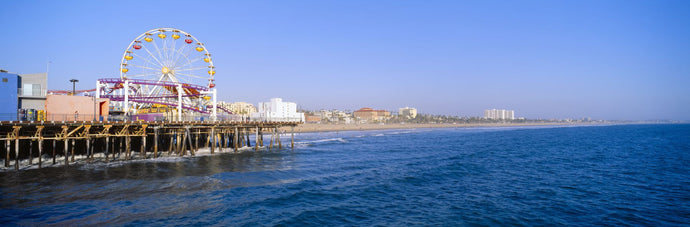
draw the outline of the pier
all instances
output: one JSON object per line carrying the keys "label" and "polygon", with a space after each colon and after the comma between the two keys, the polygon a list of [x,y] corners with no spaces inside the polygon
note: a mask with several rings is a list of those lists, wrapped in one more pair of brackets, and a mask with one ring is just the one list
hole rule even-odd
{"label": "pier", "polygon": [[[163,156],[193,156],[202,148],[209,148],[211,154],[218,152],[235,152],[244,147],[252,147],[256,150],[264,148],[269,150],[282,149],[281,130],[286,127],[290,128],[290,147],[294,149],[294,129],[300,122],[242,121],[56,121],[27,122],[16,121],[1,121],[0,126],[0,149],[5,168],[10,169],[13,164],[15,170],[19,170],[21,165],[42,167],[46,160],[56,166],[59,156],[66,166],[76,162],[75,156],[81,157],[88,162],[93,161],[95,157],[104,158],[104,162],[138,159],[153,159]],[[250,135],[254,135],[254,142],[250,141]],[[266,136],[269,141],[264,141]]]}

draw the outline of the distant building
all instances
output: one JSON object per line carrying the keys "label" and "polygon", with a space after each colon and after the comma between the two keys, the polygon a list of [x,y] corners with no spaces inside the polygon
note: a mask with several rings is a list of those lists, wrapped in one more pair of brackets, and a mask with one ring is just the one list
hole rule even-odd
{"label": "distant building", "polygon": [[497,109],[492,109],[490,110],[485,110],[484,113],[484,118],[488,119],[505,120],[513,120],[515,119],[514,112],[513,110]]}
{"label": "distant building", "polygon": [[389,111],[381,110],[375,110],[371,108],[362,108],[358,110],[353,112],[353,116],[358,119],[360,120],[373,121],[383,121],[389,118],[390,118],[391,115]]}
{"label": "distant building", "polygon": [[296,103],[292,102],[283,102],[281,98],[273,98],[268,102],[263,102],[259,103],[258,108],[258,112],[251,114],[251,118],[254,119],[272,121],[297,121],[304,122],[305,118],[304,113],[298,113]]}
{"label": "distant building", "polygon": [[412,119],[416,117],[417,115],[417,109],[415,108],[406,107],[404,108],[399,108],[399,112],[398,115],[399,117],[403,117],[407,119]]}
{"label": "distant building", "polygon": [[235,114],[249,116],[253,113],[255,113],[258,111],[256,107],[250,103],[242,102],[229,103],[223,102],[219,102],[218,105],[223,107],[231,111]]}
{"label": "distant building", "polygon": [[320,115],[314,114],[307,114],[309,115],[305,115],[305,122],[310,123],[317,123],[321,122],[322,117]]}
{"label": "distant building", "polygon": [[315,113],[315,115],[319,115],[322,117],[322,121],[323,120],[331,122],[338,122],[343,121],[348,122],[351,117],[350,114],[340,110],[332,109],[334,110],[321,110],[317,113]]}

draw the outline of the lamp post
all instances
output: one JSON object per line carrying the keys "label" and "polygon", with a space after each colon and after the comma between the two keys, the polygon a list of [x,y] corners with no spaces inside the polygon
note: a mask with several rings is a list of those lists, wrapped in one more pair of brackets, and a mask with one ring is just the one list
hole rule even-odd
{"label": "lamp post", "polygon": [[76,79],[70,79],[70,82],[74,83],[73,84],[73,89],[72,96],[74,96],[76,91],[75,89],[75,85],[77,81],[78,82],[80,81]]}

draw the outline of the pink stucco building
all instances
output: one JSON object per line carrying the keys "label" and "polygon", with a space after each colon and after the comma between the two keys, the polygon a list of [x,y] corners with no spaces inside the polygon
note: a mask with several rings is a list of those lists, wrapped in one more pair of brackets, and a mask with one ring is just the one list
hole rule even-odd
{"label": "pink stucco building", "polygon": [[82,96],[52,95],[47,95],[45,105],[46,112],[48,121],[74,121],[107,120],[109,113],[109,99],[104,98],[96,99],[92,97]]}

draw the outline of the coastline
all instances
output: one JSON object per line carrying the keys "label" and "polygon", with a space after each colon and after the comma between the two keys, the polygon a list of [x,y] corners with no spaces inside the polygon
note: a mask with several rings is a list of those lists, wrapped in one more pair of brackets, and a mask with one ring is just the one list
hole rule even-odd
{"label": "coastline", "polygon": [[[294,130],[295,133],[308,132],[321,132],[344,131],[362,131],[377,130],[400,129],[432,128],[457,128],[480,127],[508,127],[531,126],[561,126],[584,125],[602,125],[602,124],[562,123],[501,123],[467,124],[388,124],[320,124],[306,123],[295,127]],[[285,132],[289,132],[293,129],[286,129]]]}

